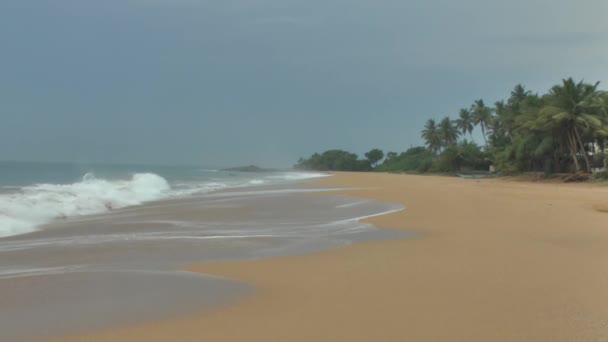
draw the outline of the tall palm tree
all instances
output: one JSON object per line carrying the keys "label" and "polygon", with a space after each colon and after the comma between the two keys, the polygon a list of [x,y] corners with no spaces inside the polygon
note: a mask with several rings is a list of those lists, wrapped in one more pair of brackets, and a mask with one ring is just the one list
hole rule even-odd
{"label": "tall palm tree", "polygon": [[582,82],[577,83],[571,78],[562,80],[562,84],[554,86],[550,91],[548,97],[548,104],[541,109],[535,124],[536,127],[559,129],[563,131],[570,154],[577,171],[582,170],[578,160],[579,148],[585,162],[586,169],[589,173],[591,167],[582,137],[585,133],[597,136],[608,136],[608,116],[599,92],[597,89],[599,82],[593,85]]}
{"label": "tall palm tree", "polygon": [[472,132],[474,128],[473,117],[472,119],[471,113],[468,109],[462,108],[464,109],[460,109],[459,115],[459,119],[456,120],[456,126],[460,131],[463,135],[470,134],[472,139]]}
{"label": "tall palm tree", "polygon": [[480,125],[482,132],[482,134],[486,148],[488,147],[486,135],[488,128],[491,124],[492,116],[492,109],[486,106],[483,100],[481,99],[475,101],[471,107],[471,113],[473,120],[474,125]]}
{"label": "tall palm tree", "polygon": [[458,129],[454,124],[454,122],[448,117],[444,117],[439,124],[438,133],[443,147],[447,147],[456,143],[460,135],[460,131]]}
{"label": "tall palm tree", "polygon": [[508,100],[508,105],[513,108],[514,111],[519,112],[521,103],[525,100],[527,96],[531,94],[531,92],[526,90],[525,89],[521,84],[517,84],[511,92],[510,97]]}
{"label": "tall palm tree", "polygon": [[515,127],[515,118],[514,113],[509,106],[505,104],[503,100],[495,102],[494,106],[494,110],[495,116],[493,121],[492,119],[492,125],[491,130],[493,133],[494,143],[498,140],[504,143],[507,141],[513,142],[512,133]]}
{"label": "tall palm tree", "polygon": [[428,148],[436,155],[440,149],[442,145],[441,139],[438,131],[438,127],[434,119],[429,119],[426,123],[421,135],[424,140]]}

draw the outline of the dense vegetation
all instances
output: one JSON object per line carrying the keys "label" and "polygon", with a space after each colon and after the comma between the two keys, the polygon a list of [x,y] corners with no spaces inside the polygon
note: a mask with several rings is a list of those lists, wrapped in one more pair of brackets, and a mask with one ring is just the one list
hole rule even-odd
{"label": "dense vegetation", "polygon": [[[295,167],[301,169],[364,171],[374,170],[381,171],[430,172],[451,172],[463,170],[487,170],[492,164],[497,171],[508,173],[531,171],[548,173],[575,172],[579,171],[590,172],[595,168],[606,167],[605,145],[608,134],[608,92],[598,90],[599,83],[591,84],[569,78],[554,86],[545,94],[540,95],[528,91],[521,85],[515,86],[507,99],[496,102],[490,107],[481,99],[474,101],[470,108],[460,109],[457,119],[446,117],[437,122],[434,118],[427,121],[421,134],[426,147],[413,147],[402,153],[388,152],[385,159],[382,151],[375,149],[365,154],[366,159],[358,159],[356,154],[334,149],[320,154],[315,153],[309,159],[301,159]],[[479,146],[473,140],[472,134],[476,127],[480,128],[483,145]]]}
{"label": "dense vegetation", "polygon": [[[382,154],[379,159],[374,153],[372,159],[359,159],[356,154],[341,150],[328,150],[321,154],[315,153],[308,159],[301,158],[295,166],[296,169],[327,171],[370,171],[373,169],[373,165],[383,158],[384,154],[379,150],[378,151]],[[373,150],[367,153],[372,153]]]}

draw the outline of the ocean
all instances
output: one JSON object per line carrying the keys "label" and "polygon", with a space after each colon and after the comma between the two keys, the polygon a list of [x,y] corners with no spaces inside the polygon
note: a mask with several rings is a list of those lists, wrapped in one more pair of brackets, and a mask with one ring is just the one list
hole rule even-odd
{"label": "ocean", "polygon": [[[289,172],[247,173],[222,171],[212,168],[189,166],[97,165],[0,162],[0,321],[0,340],[31,340],[169,317],[229,303],[250,293],[253,289],[247,283],[183,271],[184,265],[215,260],[253,259],[313,252],[361,241],[408,237],[405,233],[393,230],[380,230],[359,219],[403,209],[400,205],[329,193],[330,189],[305,184],[305,180],[329,176],[321,173]],[[323,195],[311,194],[326,191]]]}
{"label": "ocean", "polygon": [[22,234],[34,231],[39,227],[56,219],[102,213],[112,210],[142,204],[146,202],[168,198],[177,198],[205,193],[225,189],[256,185],[280,184],[300,180],[326,176],[320,173],[286,172],[258,173],[223,171],[219,169],[191,166],[118,165],[0,161],[0,237]]}

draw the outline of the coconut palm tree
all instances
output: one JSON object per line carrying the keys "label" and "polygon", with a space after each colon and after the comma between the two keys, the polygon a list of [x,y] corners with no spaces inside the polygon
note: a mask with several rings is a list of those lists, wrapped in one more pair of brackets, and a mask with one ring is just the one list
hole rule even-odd
{"label": "coconut palm tree", "polygon": [[515,120],[514,113],[509,106],[504,103],[504,101],[497,101],[494,105],[494,110],[495,116],[491,123],[492,125],[491,129],[492,133],[491,140],[492,145],[494,145],[498,142],[502,142],[503,145],[508,142],[512,142],[512,133],[515,127]]}
{"label": "coconut palm tree", "polygon": [[518,127],[518,118],[527,110],[533,109],[539,100],[538,95],[526,90],[524,86],[517,84],[511,92],[509,98],[505,105],[504,101],[495,102],[495,113],[498,120],[502,121],[502,125],[508,136],[511,142],[513,142],[513,137]]}
{"label": "coconut palm tree", "polygon": [[582,82],[577,83],[571,78],[562,80],[562,84],[554,86],[547,96],[547,105],[540,110],[537,120],[534,122],[534,126],[544,128],[561,130],[564,134],[568,148],[576,170],[582,170],[578,160],[579,150],[585,162],[586,171],[589,172],[591,167],[584,142],[582,138],[584,135],[603,136],[608,136],[608,116],[599,91],[597,89],[599,82],[593,85]]}
{"label": "coconut palm tree", "polygon": [[513,108],[514,111],[519,112],[521,103],[525,100],[527,96],[531,94],[531,92],[526,90],[525,89],[521,84],[517,84],[511,92],[510,97],[508,100],[508,105]]}
{"label": "coconut palm tree", "polygon": [[460,131],[462,135],[470,134],[472,140],[472,132],[474,128],[474,125],[472,117],[470,112],[468,109],[462,108],[464,109],[460,109],[459,115],[459,119],[456,120],[456,126]]}
{"label": "coconut palm tree", "polygon": [[486,106],[483,100],[481,99],[475,101],[471,107],[471,113],[474,124],[481,126],[482,134],[486,148],[488,147],[486,135],[488,129],[491,124],[492,119],[492,109]]}
{"label": "coconut palm tree", "polygon": [[440,121],[438,129],[438,134],[440,138],[443,147],[447,147],[456,143],[460,134],[460,132],[453,122],[449,117],[445,117]]}
{"label": "coconut palm tree", "polygon": [[436,155],[441,148],[442,142],[440,136],[439,137],[438,127],[434,119],[429,119],[426,123],[421,135],[425,142],[428,148]]}

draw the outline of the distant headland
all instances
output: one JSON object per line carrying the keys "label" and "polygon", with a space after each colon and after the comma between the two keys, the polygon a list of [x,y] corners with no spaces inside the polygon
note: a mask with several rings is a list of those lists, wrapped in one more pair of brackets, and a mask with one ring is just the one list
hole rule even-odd
{"label": "distant headland", "polygon": [[257,172],[261,173],[266,172],[275,172],[280,171],[276,169],[264,168],[254,165],[250,165],[248,166],[243,166],[228,168],[223,169],[220,171],[235,172]]}

